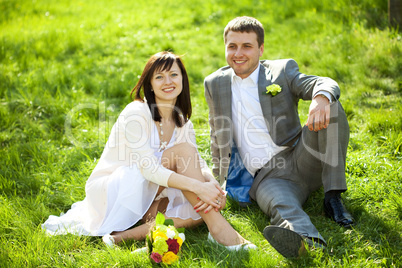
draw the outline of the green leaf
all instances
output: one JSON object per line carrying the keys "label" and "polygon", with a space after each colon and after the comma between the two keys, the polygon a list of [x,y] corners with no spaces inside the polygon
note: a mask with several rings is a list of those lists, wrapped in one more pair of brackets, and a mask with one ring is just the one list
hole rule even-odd
{"label": "green leaf", "polygon": [[167,226],[174,226],[174,221],[172,219],[168,219],[164,221],[164,224]]}
{"label": "green leaf", "polygon": [[152,230],[149,235],[146,236],[146,245],[148,249],[148,252],[151,253],[152,251],[153,246],[152,245],[152,239],[151,241],[152,234]]}
{"label": "green leaf", "polygon": [[164,224],[165,220],[165,218],[163,214],[159,212],[158,213],[156,217],[155,222],[157,225],[159,224],[163,225],[161,224]]}
{"label": "green leaf", "polygon": [[185,232],[185,228],[177,228],[177,231],[180,233],[184,233]]}

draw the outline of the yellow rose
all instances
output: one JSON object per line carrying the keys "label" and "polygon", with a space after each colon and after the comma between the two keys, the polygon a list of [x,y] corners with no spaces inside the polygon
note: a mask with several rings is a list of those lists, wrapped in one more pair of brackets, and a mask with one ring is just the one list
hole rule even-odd
{"label": "yellow rose", "polygon": [[168,238],[166,234],[160,231],[154,231],[153,233],[153,237],[152,237],[154,241],[157,237],[161,237],[165,240],[169,239]]}
{"label": "yellow rose", "polygon": [[183,243],[183,242],[182,238],[178,236],[177,239],[177,241],[180,246],[181,247]]}
{"label": "yellow rose", "polygon": [[166,233],[167,227],[168,226],[162,225],[157,225],[154,227],[154,231],[158,231]]}
{"label": "yellow rose", "polygon": [[171,264],[177,261],[180,258],[177,255],[172,252],[168,251],[170,252],[165,253],[162,258],[162,262],[166,264]]}

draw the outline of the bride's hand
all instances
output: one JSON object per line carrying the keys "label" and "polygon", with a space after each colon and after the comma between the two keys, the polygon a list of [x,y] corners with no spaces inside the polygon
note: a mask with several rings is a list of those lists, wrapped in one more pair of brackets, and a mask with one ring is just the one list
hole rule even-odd
{"label": "bride's hand", "polygon": [[216,188],[220,191],[218,196],[215,200],[212,205],[205,202],[201,199],[198,196],[197,199],[201,201],[197,203],[194,207],[194,208],[198,214],[200,211],[204,211],[204,213],[207,213],[213,209],[217,212],[221,210],[225,207],[226,203],[226,192],[222,190],[222,189],[216,180],[214,178],[214,180],[210,182],[215,185]]}
{"label": "bride's hand", "polygon": [[[221,187],[219,183],[213,176],[211,173],[206,173],[204,174],[203,174],[206,181],[209,182],[213,182],[220,190],[221,188]],[[219,210],[215,210],[217,211],[221,210],[225,207],[226,203],[226,197],[227,191],[223,190],[222,190],[224,193],[220,204],[221,208]],[[210,209],[207,210],[210,211]]]}
{"label": "bride's hand", "polygon": [[223,196],[222,201],[221,205],[220,203],[220,208],[215,208],[202,201],[201,201],[194,206],[194,208],[196,211],[198,213],[202,211],[204,211],[205,214],[213,209],[217,212],[221,211],[225,206],[226,204],[226,196]]}
{"label": "bride's hand", "polygon": [[222,190],[222,189],[215,179],[214,181],[206,182],[202,183],[202,185],[196,193],[200,201],[194,207],[197,213],[203,210],[205,214],[213,209],[218,212],[220,210],[225,207],[226,201],[226,192]]}
{"label": "bride's hand", "polygon": [[221,201],[220,207],[219,209],[212,206],[202,201],[201,201],[194,206],[194,208],[196,211],[198,213],[202,211],[204,211],[205,214],[213,209],[217,212],[221,211],[225,206],[226,204],[226,196],[223,196],[222,199],[222,203]]}

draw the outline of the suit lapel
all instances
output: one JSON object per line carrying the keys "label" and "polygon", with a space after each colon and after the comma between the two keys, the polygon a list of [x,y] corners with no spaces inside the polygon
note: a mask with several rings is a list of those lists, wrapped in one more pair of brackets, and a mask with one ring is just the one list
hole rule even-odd
{"label": "suit lapel", "polygon": [[259,73],[258,82],[258,86],[259,98],[262,111],[264,117],[267,125],[268,131],[270,131],[270,126],[273,126],[272,111],[272,103],[271,98],[272,98],[271,94],[266,94],[266,87],[272,84],[271,80],[272,76],[272,75],[269,69],[267,68],[262,64],[261,64]]}
{"label": "suit lapel", "polygon": [[220,105],[223,117],[224,116],[226,116],[231,119],[232,117],[232,107],[231,100],[232,102],[231,81],[231,69],[227,69],[229,70],[224,70],[219,78],[219,83],[218,87],[219,91],[218,93],[219,95]]}

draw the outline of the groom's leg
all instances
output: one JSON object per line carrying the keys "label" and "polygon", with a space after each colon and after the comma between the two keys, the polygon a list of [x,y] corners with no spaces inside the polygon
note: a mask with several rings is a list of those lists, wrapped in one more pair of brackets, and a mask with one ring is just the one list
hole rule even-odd
{"label": "groom's leg", "polygon": [[289,229],[303,236],[313,238],[318,238],[324,242],[325,241],[311,221],[309,216],[303,210],[302,205],[306,200],[308,196],[308,192],[303,185],[298,184],[289,180],[273,178],[266,178],[258,186],[256,193],[256,200],[262,211],[270,217],[270,224]]}
{"label": "groom's leg", "polygon": [[347,189],[345,174],[346,153],[349,139],[349,128],[346,116],[344,110],[339,102],[331,103],[331,114],[330,123],[328,127],[317,132],[311,131],[305,126],[303,129],[301,137],[293,153],[294,162],[300,179],[313,191],[318,188],[322,183],[325,192],[336,190],[341,192]]}
{"label": "groom's leg", "polygon": [[348,228],[354,223],[353,218],[343,204],[341,197],[341,193],[347,190],[345,174],[346,153],[349,139],[349,128],[345,112],[339,102],[331,103],[331,114],[330,123],[327,128],[317,132],[311,131],[304,127],[301,137],[292,155],[295,168],[297,170],[300,181],[308,186],[311,192],[322,184],[324,187],[325,196],[324,201],[324,208],[326,215],[342,226]]}

